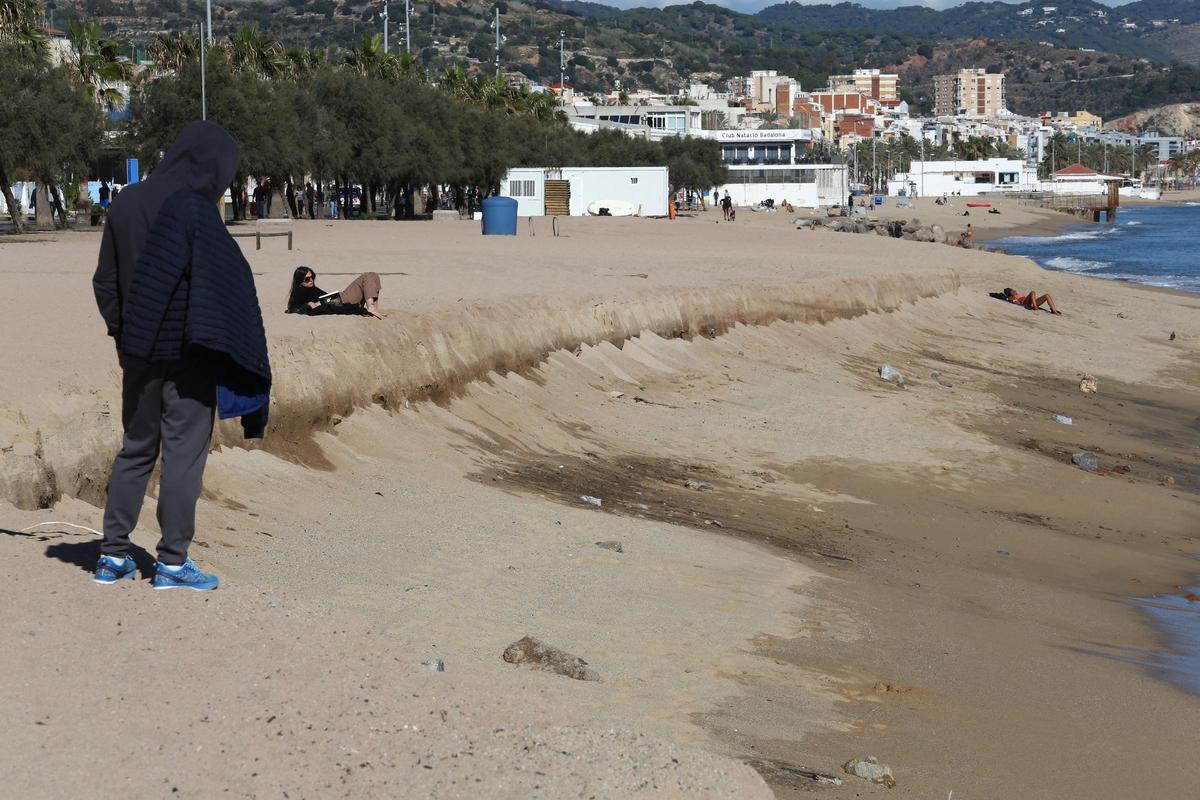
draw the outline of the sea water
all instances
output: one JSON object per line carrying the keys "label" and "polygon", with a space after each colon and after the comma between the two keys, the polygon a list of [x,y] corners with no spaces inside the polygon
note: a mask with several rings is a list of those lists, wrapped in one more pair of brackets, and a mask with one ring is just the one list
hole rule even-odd
{"label": "sea water", "polygon": [[1045,268],[1196,292],[1200,292],[1200,202],[1174,205],[1125,207],[1118,210],[1116,224],[1094,223],[1074,226],[1057,236],[1015,236],[996,241],[992,245],[1031,258]]}
{"label": "sea water", "polygon": [[1165,635],[1168,651],[1153,654],[1141,662],[1161,671],[1168,680],[1195,695],[1200,695],[1200,602],[1187,600],[1188,595],[1195,597],[1200,591],[1200,584],[1176,593],[1150,598],[1136,598],[1133,602],[1149,616],[1157,628]]}
{"label": "sea water", "polygon": [[[1200,292],[1200,203],[1119,208],[1116,224],[1094,223],[1073,226],[1058,236],[1018,236],[996,241],[993,245],[1031,258],[1045,268],[1196,292]],[[1171,683],[1200,696],[1200,602],[1186,600],[1186,593],[1200,594],[1200,576],[1189,590],[1151,598],[1135,598],[1131,601],[1146,613],[1166,639],[1169,650],[1130,660],[1159,670]]]}

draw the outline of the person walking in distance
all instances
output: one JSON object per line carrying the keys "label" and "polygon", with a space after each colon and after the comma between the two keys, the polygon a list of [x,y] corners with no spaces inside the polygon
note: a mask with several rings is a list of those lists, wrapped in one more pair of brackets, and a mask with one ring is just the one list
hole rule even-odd
{"label": "person walking in distance", "polygon": [[255,205],[254,216],[259,219],[265,218],[265,205],[266,191],[265,193],[263,182],[259,179],[253,191],[252,198]]}
{"label": "person walking in distance", "polygon": [[210,122],[194,122],[185,127],[146,181],[129,185],[112,207],[102,240],[93,286],[99,310],[116,345],[116,355],[123,372],[122,419],[124,436],[111,472],[104,515],[101,555],[94,570],[94,581],[107,584],[134,577],[138,571],[130,555],[130,535],[136,525],[152,471],[162,454],[157,516],[161,531],[153,588],[216,589],[218,577],[200,570],[188,556],[216,410],[222,419],[241,416],[246,437],[261,437],[265,430],[271,378],[261,313],[250,267],[226,229],[215,205],[235,175],[240,149],[228,131]]}

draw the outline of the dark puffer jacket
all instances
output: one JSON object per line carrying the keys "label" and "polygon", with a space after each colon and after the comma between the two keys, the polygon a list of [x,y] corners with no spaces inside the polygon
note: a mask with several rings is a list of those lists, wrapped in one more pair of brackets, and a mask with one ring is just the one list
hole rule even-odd
{"label": "dark puffer jacket", "polygon": [[149,361],[168,361],[182,358],[186,347],[201,347],[227,357],[218,374],[218,414],[221,419],[242,416],[246,437],[262,436],[265,430],[271,377],[265,333],[251,269],[234,240],[229,235],[212,202],[190,189],[182,189],[164,202],[140,256],[124,311],[121,346],[126,357]]}
{"label": "dark puffer jacket", "polygon": [[188,348],[204,348],[219,355],[217,405],[220,418],[242,417],[246,437],[259,437],[265,432],[271,380],[265,335],[250,266],[225,228],[215,205],[236,173],[240,147],[228,132],[211,122],[197,121],[185,127],[146,181],[126,186],[110,210],[93,284],[99,309],[109,331],[128,360],[163,361],[179,359]]}

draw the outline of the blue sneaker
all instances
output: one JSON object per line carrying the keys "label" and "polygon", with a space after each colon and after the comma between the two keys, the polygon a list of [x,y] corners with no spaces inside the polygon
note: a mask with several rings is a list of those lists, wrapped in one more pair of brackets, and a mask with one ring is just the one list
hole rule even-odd
{"label": "blue sneaker", "polygon": [[137,573],[137,567],[132,558],[128,557],[119,565],[113,557],[103,554],[98,561],[94,571],[94,582],[102,584],[113,584],[120,580],[133,580]]}
{"label": "blue sneaker", "polygon": [[153,581],[154,589],[159,590],[179,588],[187,588],[199,591],[212,590],[216,589],[218,585],[218,579],[215,575],[201,571],[189,557],[180,570],[174,571],[164,569],[165,565],[156,561],[156,574]]}

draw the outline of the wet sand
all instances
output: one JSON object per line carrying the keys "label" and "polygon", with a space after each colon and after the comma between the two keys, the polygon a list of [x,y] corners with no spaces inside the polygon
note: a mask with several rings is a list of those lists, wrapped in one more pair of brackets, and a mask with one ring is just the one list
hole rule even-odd
{"label": "wet sand", "polygon": [[[10,573],[2,634],[26,644],[0,656],[19,691],[4,741],[15,790],[59,795],[120,777],[125,764],[162,785],[182,773],[182,794],[309,792],[369,797],[397,784],[448,796],[569,795],[751,796],[754,784],[734,761],[752,763],[784,798],[816,789],[809,771],[840,775],[843,785],[818,787],[826,796],[1082,797],[1187,796],[1191,725],[1200,704],[1152,667],[1166,643],[1126,597],[1181,594],[1196,566],[1200,298],[1042,271],[1022,258],[874,237],[796,231],[774,220],[568,220],[567,239],[482,240],[473,225],[297,224],[299,251],[249,251],[265,302],[281,295],[292,266],[308,262],[320,273],[384,271],[386,321],[266,316],[279,383],[276,440],[265,450],[241,450],[227,434],[211,458],[194,554],[227,581],[213,596],[164,597],[139,586],[95,587],[86,579],[96,539],[52,526],[38,536],[0,536]],[[43,285],[63,298],[74,325],[47,326],[18,310],[3,326],[14,341],[1,366],[24,380],[5,384],[0,476],[25,508],[2,505],[5,529],[53,518],[98,527],[101,466],[115,447],[115,378],[86,284],[95,240],[67,235],[55,242],[0,245],[0,274],[21,292]],[[526,633],[583,656],[603,677],[599,684],[513,669],[498,654]],[[987,291],[1025,280],[1054,293],[1068,316],[1033,313],[987,298]],[[840,773],[841,762],[870,754],[893,766],[900,787],[890,791]],[[135,542],[152,552],[156,531],[151,497]],[[874,371],[885,360],[908,376],[905,389],[881,382]],[[1101,475],[1073,467],[1071,452],[1096,451]],[[189,653],[182,688],[171,678],[172,646]],[[95,697],[117,713],[79,717],[79,699]],[[1099,395],[1078,392],[1082,373],[1096,375]],[[548,757],[556,752],[596,754],[583,764]],[[445,658],[446,674],[419,667],[431,655]],[[619,539],[622,554],[595,546]]]}

